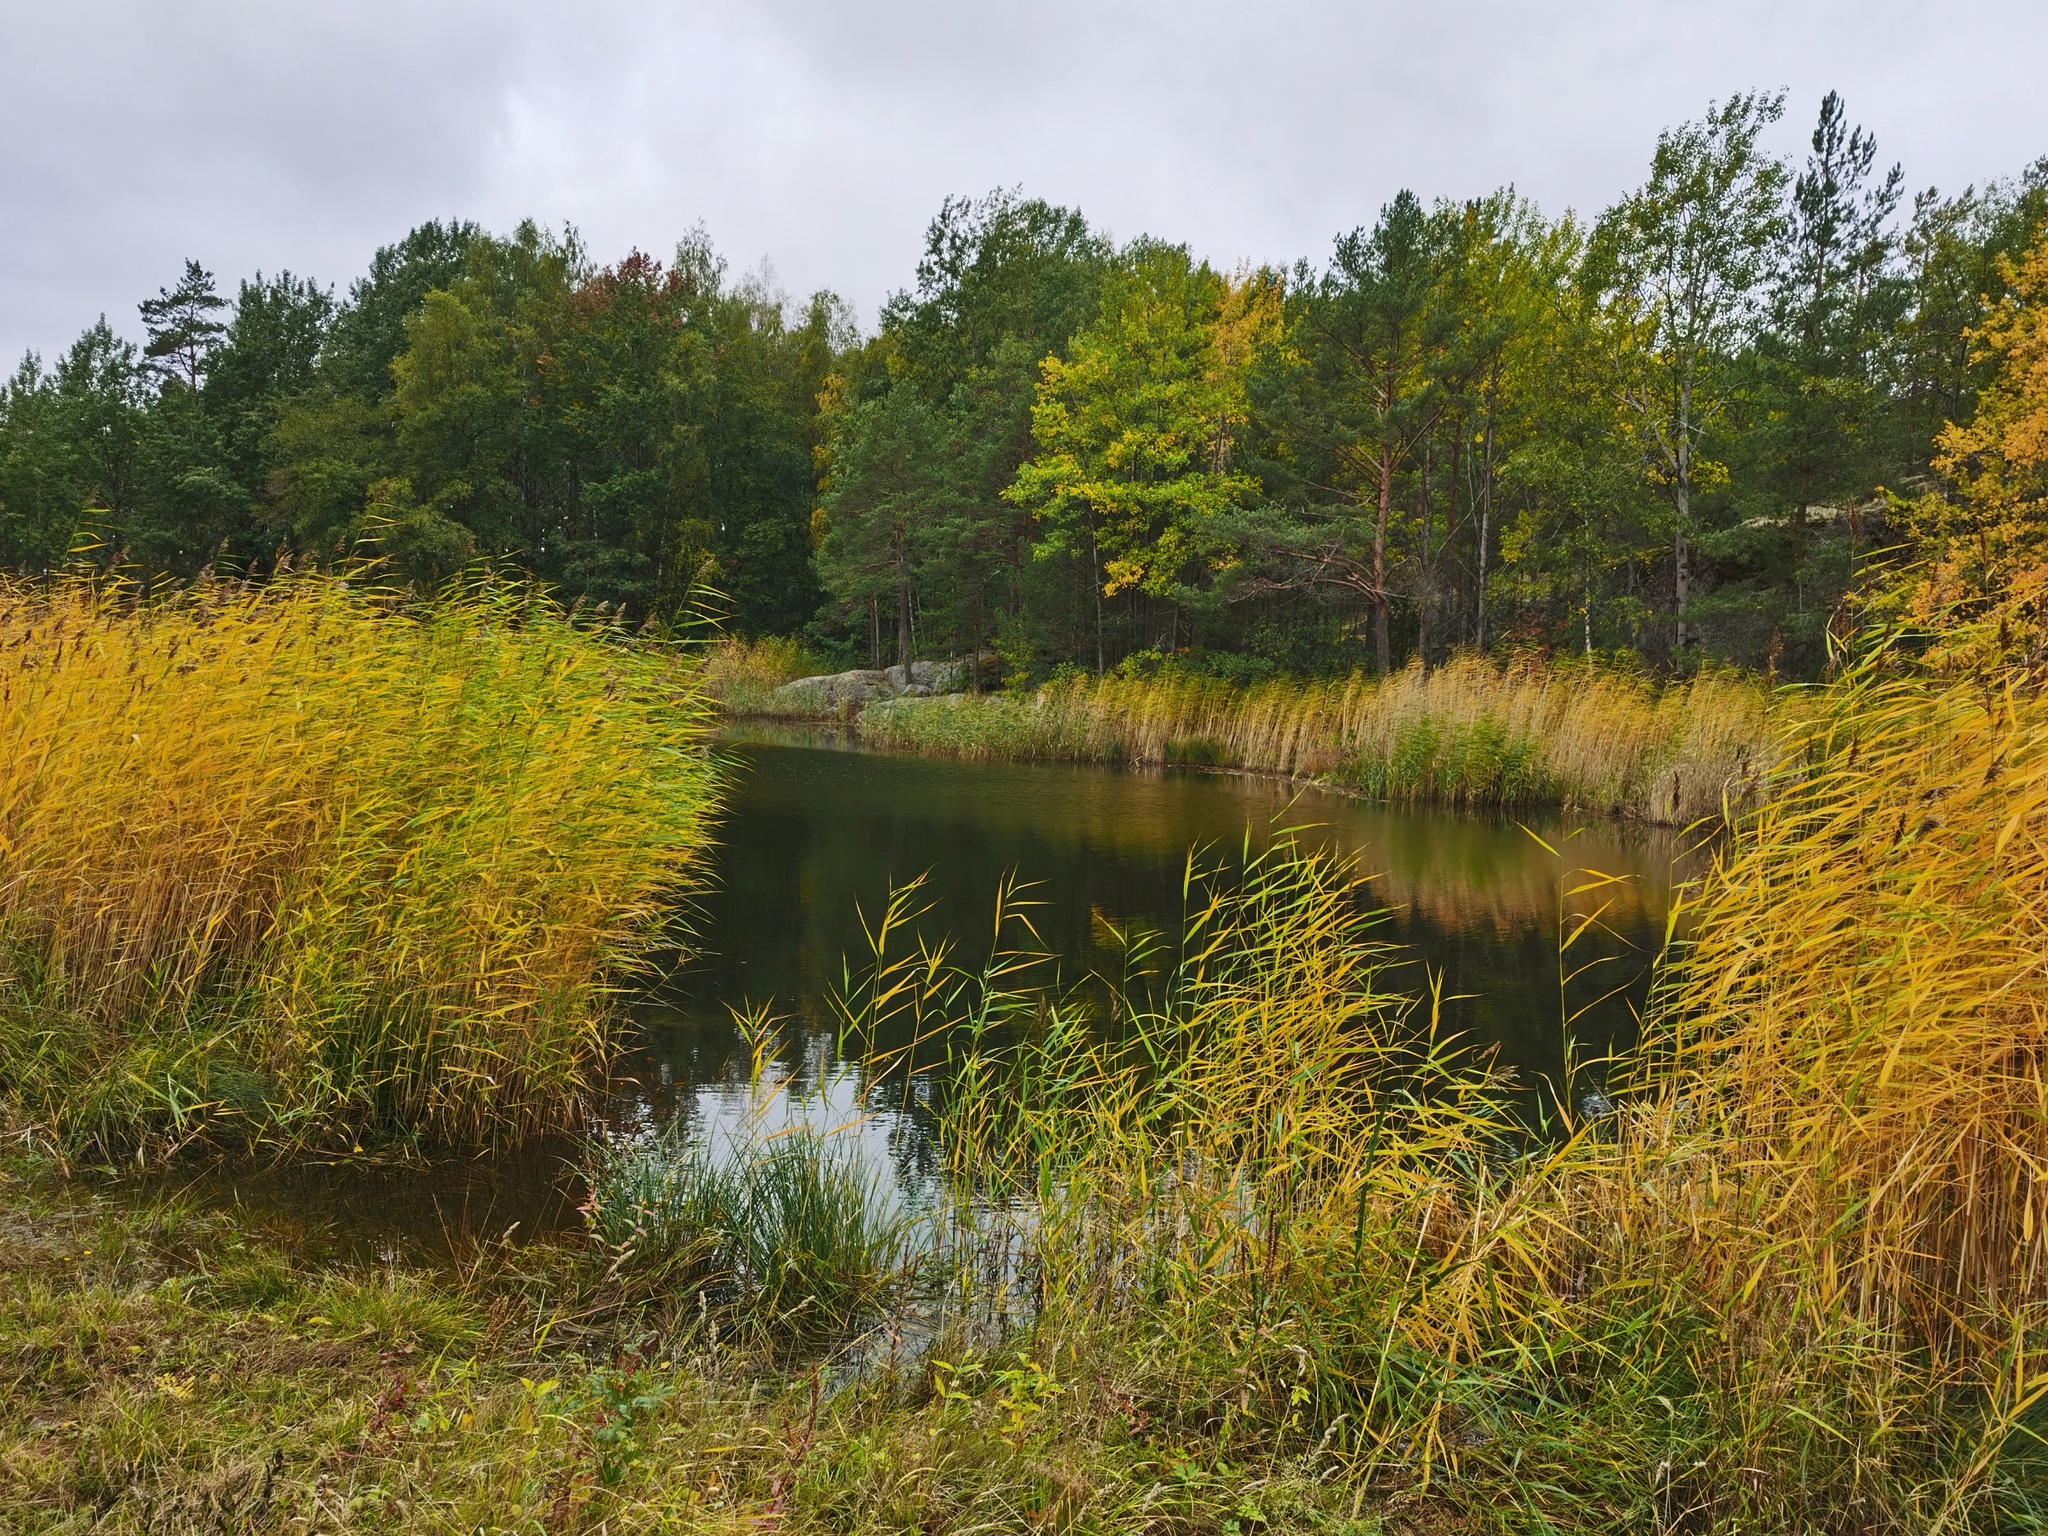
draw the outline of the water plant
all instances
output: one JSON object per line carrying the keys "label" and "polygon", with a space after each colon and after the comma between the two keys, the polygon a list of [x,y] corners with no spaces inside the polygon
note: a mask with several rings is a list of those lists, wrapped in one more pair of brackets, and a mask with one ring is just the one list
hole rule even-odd
{"label": "water plant", "polygon": [[596,1150],[585,1214],[592,1234],[615,1271],[635,1276],[642,1285],[736,1302],[751,1319],[778,1333],[815,1334],[845,1325],[882,1298],[906,1260],[907,1226],[874,1171],[862,1168],[846,1146],[805,1128],[769,1137],[695,1138],[674,1125],[638,1139],[606,1142]]}
{"label": "water plant", "polygon": [[612,989],[655,935],[705,843],[716,785],[700,744],[703,711],[690,672],[604,621],[565,613],[538,590],[479,577],[418,603],[358,577],[286,574],[261,587],[211,582],[148,604],[120,585],[0,586],[0,1071],[11,1110],[66,1147],[165,1149],[200,1135],[352,1149],[373,1135],[445,1142],[502,1141],[571,1125],[608,1064]]}

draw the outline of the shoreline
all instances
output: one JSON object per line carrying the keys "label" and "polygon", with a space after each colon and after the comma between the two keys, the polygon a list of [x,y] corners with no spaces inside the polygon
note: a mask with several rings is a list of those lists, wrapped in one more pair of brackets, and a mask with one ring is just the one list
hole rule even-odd
{"label": "shoreline", "polygon": [[1660,687],[1639,678],[1571,664],[1509,664],[1466,658],[1423,675],[1417,667],[1375,683],[1359,679],[1237,687],[1200,680],[1082,679],[1021,695],[996,692],[871,701],[823,711],[794,711],[715,701],[722,730],[746,723],[844,733],[863,751],[965,761],[1065,763],[1186,770],[1301,786],[1363,802],[1496,812],[1535,807],[1672,830],[1709,823],[1725,826],[1761,801],[1763,781],[1776,760],[1777,710],[1761,686],[1748,678],[1715,676]]}

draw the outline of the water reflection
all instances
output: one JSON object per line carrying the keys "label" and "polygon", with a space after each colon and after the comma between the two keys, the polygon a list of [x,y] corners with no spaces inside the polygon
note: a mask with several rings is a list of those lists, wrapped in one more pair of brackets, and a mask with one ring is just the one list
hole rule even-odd
{"label": "water reflection", "polygon": [[[1033,884],[1033,925],[1068,977],[1116,964],[1102,922],[1177,933],[1189,854],[1224,863],[1284,835],[1352,856],[1390,917],[1380,933],[1408,957],[1393,982],[1419,995],[1440,977],[1444,1026],[1513,1065],[1527,1082],[1556,1074],[1565,1056],[1565,1015],[1586,1009],[1573,1026],[1580,1056],[1600,1055],[1629,1033],[1681,863],[1673,836],[1550,815],[1527,822],[1398,810],[1266,780],[1222,775],[1070,766],[971,764],[860,753],[840,738],[753,733],[732,743],[731,798],[711,887],[698,899],[691,924],[694,956],[640,1008],[642,1080],[690,1090],[651,1098],[702,1115],[751,1075],[752,1054],[732,1018],[733,1007],[768,1008],[784,1025],[769,1045],[773,1076],[799,1095],[839,1077],[832,997],[893,885],[924,875],[922,934],[953,939],[966,959],[988,952],[997,885],[1012,871]],[[1557,939],[1560,902],[1570,911],[1605,904],[1601,927],[1573,950],[1573,966],[1602,961],[1560,996]],[[1565,899],[1576,869],[1623,877],[1594,896]]]}

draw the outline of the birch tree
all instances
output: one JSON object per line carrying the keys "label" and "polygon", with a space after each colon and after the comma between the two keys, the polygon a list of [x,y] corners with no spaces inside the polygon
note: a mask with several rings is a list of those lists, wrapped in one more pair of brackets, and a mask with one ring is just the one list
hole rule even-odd
{"label": "birch tree", "polygon": [[1767,267],[1782,225],[1782,199],[1788,172],[1759,144],[1763,132],[1783,114],[1784,94],[1749,93],[1712,106],[1703,119],[1660,133],[1647,182],[1602,216],[1596,227],[1586,275],[1606,308],[1616,398],[1650,478],[1669,499],[1676,655],[1682,657],[1689,641],[1685,609],[1693,594],[1691,560],[1699,492],[1726,477],[1726,465],[1710,452],[1729,403],[1724,363],[1752,331]]}

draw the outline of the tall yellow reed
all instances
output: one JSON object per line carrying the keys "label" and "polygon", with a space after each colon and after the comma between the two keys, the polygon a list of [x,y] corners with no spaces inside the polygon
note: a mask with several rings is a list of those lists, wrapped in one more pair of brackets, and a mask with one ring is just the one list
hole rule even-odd
{"label": "tall yellow reed", "polygon": [[607,1057],[610,986],[652,935],[704,841],[714,784],[700,745],[702,712],[690,674],[602,625],[578,627],[541,595],[484,580],[420,606],[344,578],[293,575],[259,588],[208,584],[170,602],[138,607],[128,593],[81,584],[0,589],[0,933],[8,973],[0,987],[0,1036],[17,1108],[72,1136],[112,1142],[219,1127],[349,1144],[372,1129],[458,1142],[513,1137],[570,1123]]}
{"label": "tall yellow reed", "polygon": [[1280,681],[1244,687],[1194,676],[1082,679],[1047,686],[1028,698],[909,700],[870,704],[860,718],[863,737],[888,748],[962,757],[1198,764],[1344,781],[1385,798],[1472,804],[1555,802],[1682,825],[1747,805],[1768,763],[1771,740],[1764,693],[1745,678],[1715,674],[1663,687],[1612,669],[1523,658],[1502,664],[1469,655],[1428,671],[1413,666],[1384,680]]}

